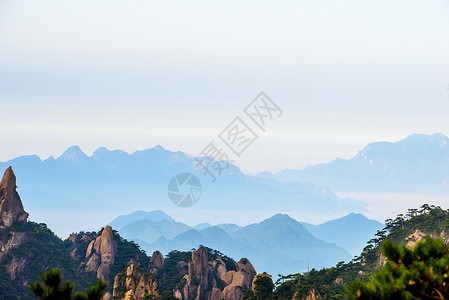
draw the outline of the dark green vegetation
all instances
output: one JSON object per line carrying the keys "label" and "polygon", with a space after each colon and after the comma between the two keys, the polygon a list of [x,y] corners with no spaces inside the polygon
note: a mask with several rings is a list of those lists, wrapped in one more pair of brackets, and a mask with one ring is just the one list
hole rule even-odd
{"label": "dark green vegetation", "polygon": [[[399,251],[397,247],[402,247],[400,251],[400,255],[411,255],[405,254],[403,246],[406,244],[406,239],[417,230],[429,236],[439,237],[444,230],[443,236],[449,229],[449,210],[444,210],[439,207],[425,204],[419,209],[409,209],[408,213],[404,215],[400,214],[396,219],[387,219],[385,227],[377,232],[374,238],[370,240],[362,253],[347,263],[341,262],[334,267],[318,270],[313,269],[308,272],[301,274],[294,274],[286,276],[281,276],[277,281],[273,297],[276,299],[291,299],[295,295],[299,298],[305,297],[312,292],[319,295],[325,299],[348,299],[346,293],[353,282],[357,280],[359,286],[369,281],[375,272],[386,269],[380,267],[381,257],[381,246],[385,244],[387,256],[395,254],[395,257],[401,257],[395,252]],[[428,261],[431,259],[436,259],[445,252],[437,247],[434,253],[430,253],[437,258],[427,257]],[[419,246],[424,248],[418,251],[426,251],[426,246]],[[396,299],[394,298],[374,298],[371,299]],[[398,244],[400,246],[392,246],[391,242]],[[434,271],[443,272],[442,269],[434,269]],[[426,257],[422,255],[421,260]]]}
{"label": "dark green vegetation", "polygon": [[[86,272],[86,251],[89,244],[99,236],[102,232],[81,232],[69,239],[62,240],[55,235],[46,225],[32,222],[19,222],[8,228],[0,230],[0,241],[9,241],[15,234],[24,237],[19,246],[11,248],[9,252],[0,254],[1,258],[0,269],[0,299],[35,299],[27,285],[42,280],[45,286],[36,285],[32,288],[35,294],[43,293],[51,284],[59,286],[62,281],[70,280],[70,284],[60,286],[60,292],[66,295],[89,290],[97,281],[96,272]],[[155,275],[163,299],[171,299],[174,289],[182,280],[184,269],[193,256],[191,251],[182,252],[178,251],[173,251],[166,257],[164,267]],[[117,231],[113,231],[113,238],[117,245],[117,250],[114,264],[110,265],[109,284],[105,289],[111,293],[115,276],[126,268],[131,259],[141,265],[145,272],[149,272],[150,258],[133,242],[128,241],[120,236]],[[209,260],[218,258],[222,259],[228,270],[235,270],[235,261],[231,258],[216,250],[207,247]],[[18,266],[24,266],[22,271],[15,273],[16,278],[11,278],[11,271]],[[60,273],[45,273],[52,269],[58,269]],[[179,265],[179,261],[185,261],[184,267]],[[56,280],[61,274],[61,280]],[[217,276],[217,282],[222,282]]]}
{"label": "dark green vegetation", "polygon": [[[186,251],[201,244],[221,251],[235,258],[244,257],[250,260],[256,270],[262,270],[272,274],[285,274],[307,270],[307,266],[318,268],[335,264],[343,260],[350,260],[352,255],[342,248],[335,245],[316,238],[297,221],[286,214],[277,214],[261,222],[242,227],[233,228],[228,232],[218,226],[208,227],[199,231],[192,229],[179,235],[172,239],[161,238],[157,242],[147,245],[140,243],[149,254],[156,250],[166,253],[174,249],[181,251]],[[276,263],[272,262],[272,257],[277,257]]]}
{"label": "dark green vegetation", "polygon": [[[67,239],[63,241],[42,223],[26,222],[19,222],[8,228],[0,229],[0,240],[9,240],[13,234],[26,234],[26,239],[18,247],[12,248],[10,252],[4,255],[0,264],[0,284],[1,292],[0,299],[34,299],[25,283],[32,283],[40,280],[42,274],[52,268],[60,269],[63,278],[68,279],[74,284],[74,292],[85,291],[97,282],[96,272],[84,272],[86,251],[90,241],[98,235],[94,232],[82,232],[78,234],[74,242]],[[123,271],[130,259],[139,260],[148,266],[149,258],[137,245],[122,238],[114,230],[114,239],[117,243],[117,254],[114,263],[111,267],[109,282],[113,283],[116,274]],[[20,265],[24,263],[24,269],[14,279],[5,270],[14,265]],[[108,288],[112,292],[112,283]]]}
{"label": "dark green vegetation", "polygon": [[384,267],[379,271],[374,274],[369,283],[364,283],[359,281],[355,281],[350,288],[348,294],[351,299],[449,299],[449,250],[441,238],[437,239],[426,237],[425,240],[420,242],[412,249],[404,245],[400,246],[389,240],[385,240],[382,247],[382,252],[388,259]]}
{"label": "dark green vegetation", "polygon": [[174,250],[169,253],[165,259],[164,265],[162,270],[156,274],[156,278],[158,282],[162,282],[160,283],[159,288],[161,295],[171,295],[173,290],[176,286],[181,280],[183,276],[180,271],[180,267],[177,262],[183,261],[187,263],[191,258],[191,252],[183,252]]}
{"label": "dark green vegetation", "polygon": [[254,278],[252,290],[247,289],[243,291],[242,300],[265,300],[276,299],[273,295],[273,290],[275,286],[270,275],[264,272],[264,273],[256,275],[256,277]]}
{"label": "dark green vegetation", "polygon": [[[347,263],[342,262],[333,267],[319,270],[313,269],[305,273],[279,276],[274,288],[269,277],[255,279],[259,287],[254,293],[248,290],[244,291],[244,299],[282,299],[303,298],[314,294],[325,299],[391,299],[399,298],[412,299],[448,296],[449,251],[442,241],[429,239],[410,250],[404,246],[410,236],[419,230],[421,235],[448,238],[449,226],[449,210],[444,210],[439,207],[424,205],[419,209],[410,209],[407,214],[386,221],[385,227],[377,232],[373,239],[369,240],[363,252]],[[83,272],[82,268],[88,244],[100,234],[93,232],[81,232],[74,239],[63,241],[53,234],[45,225],[31,222],[20,222],[7,229],[0,230],[0,239],[7,240],[17,233],[24,233],[27,238],[17,247],[2,256],[0,276],[1,299],[33,299],[28,287],[20,283],[38,281],[41,274],[52,268],[60,268],[63,279],[68,279],[75,284],[73,292],[85,291],[97,281],[96,274],[92,272]],[[192,251],[171,251],[166,258],[164,267],[154,275],[163,299],[171,299],[174,287],[182,288],[182,277],[192,256]],[[124,270],[131,258],[140,262],[145,271],[149,271],[149,258],[135,243],[126,241],[114,231],[114,239],[117,243],[117,252],[115,264],[111,266],[110,282],[112,283],[116,274]],[[9,274],[4,271],[9,265],[22,259],[26,261],[24,271],[11,281]],[[216,250],[208,248],[208,256],[210,260],[220,257],[225,263],[228,271],[235,269],[235,261]],[[389,258],[384,267],[380,267],[385,263],[385,257]],[[381,257],[381,248],[385,253]],[[220,279],[216,278],[219,285]]]}
{"label": "dark green vegetation", "polygon": [[18,299],[18,293],[11,280],[9,274],[7,274],[4,268],[0,267],[0,289],[1,293],[0,298],[1,300],[14,299]]}
{"label": "dark green vegetation", "polygon": [[95,285],[87,289],[86,293],[82,292],[78,292],[72,297],[73,292],[74,288],[74,284],[67,280],[62,286],[61,282],[62,282],[61,270],[51,269],[41,276],[42,281],[44,285],[42,285],[39,281],[29,287],[34,295],[38,297],[43,300],[100,300],[105,293],[106,287],[107,289],[107,284],[99,279]]}
{"label": "dark green vegetation", "polygon": [[[30,222],[19,222],[9,228],[0,230],[0,235],[7,239],[11,237],[13,232],[26,234],[27,240],[4,256],[0,268],[2,271],[0,275],[0,282],[7,288],[1,292],[5,299],[11,299],[11,296],[20,296],[21,299],[34,298],[26,286],[21,285],[20,282],[35,282],[39,280],[42,273],[52,268],[57,268],[61,269],[64,278],[70,278],[75,284],[75,291],[85,290],[96,282],[96,278],[95,274],[79,272],[77,260],[70,258],[71,246],[71,242],[63,241],[54,234],[45,224]],[[25,262],[25,268],[17,277],[12,280],[9,275],[4,274],[5,267],[16,262],[20,264],[22,261]],[[9,278],[10,284],[6,283]]]}
{"label": "dark green vegetation", "polygon": [[109,281],[113,283],[116,275],[124,270],[128,264],[131,259],[138,261],[144,266],[148,266],[150,259],[143,250],[142,251],[138,245],[132,241],[129,241],[121,237],[117,232],[118,231],[113,230],[114,235],[114,239],[117,243],[117,254],[115,260],[115,264],[111,265],[111,269]]}

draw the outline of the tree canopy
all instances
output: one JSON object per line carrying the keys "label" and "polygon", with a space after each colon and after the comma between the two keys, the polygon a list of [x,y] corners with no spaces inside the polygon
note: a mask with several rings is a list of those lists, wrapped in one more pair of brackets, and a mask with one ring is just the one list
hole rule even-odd
{"label": "tree canopy", "polygon": [[352,299],[449,299],[449,249],[444,243],[442,239],[434,239],[427,237],[412,249],[404,245],[400,246],[394,243],[389,240],[385,240],[382,247],[382,253],[388,259],[383,268],[374,274],[369,282],[365,283],[360,281],[355,281],[350,288],[347,295]]}
{"label": "tree canopy", "polygon": [[73,291],[75,285],[68,280],[62,285],[62,281],[61,270],[57,269],[51,269],[40,276],[44,285],[38,282],[30,286],[31,292],[42,300],[101,300],[101,299],[105,292],[107,287],[106,283],[99,279],[95,285],[87,289],[86,293],[82,292],[78,292],[72,297]]}

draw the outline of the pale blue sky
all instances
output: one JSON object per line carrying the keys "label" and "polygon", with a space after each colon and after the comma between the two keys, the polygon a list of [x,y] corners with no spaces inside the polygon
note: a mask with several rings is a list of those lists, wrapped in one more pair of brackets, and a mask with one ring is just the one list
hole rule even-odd
{"label": "pale blue sky", "polygon": [[160,144],[167,148],[196,154],[226,126],[263,89],[284,111],[284,116],[270,124],[266,133],[248,149],[237,163],[245,172],[276,171],[286,168],[299,168],[338,157],[349,158],[369,142],[381,140],[398,140],[412,133],[449,133],[449,0],[398,0],[218,1],[0,1],[0,109],[1,162],[23,154],[38,154],[43,158],[60,155],[68,146],[78,145],[89,154],[101,146],[131,152]]}

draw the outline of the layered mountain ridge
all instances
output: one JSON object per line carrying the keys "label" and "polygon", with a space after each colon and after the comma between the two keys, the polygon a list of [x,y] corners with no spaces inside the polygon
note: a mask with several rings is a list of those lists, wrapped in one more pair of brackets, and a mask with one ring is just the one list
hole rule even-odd
{"label": "layered mountain ridge", "polygon": [[[195,251],[184,252],[174,251],[165,258],[156,250],[150,258],[135,244],[124,239],[108,225],[97,232],[83,232],[71,234],[67,240],[63,241],[57,237],[43,224],[38,224],[27,220],[28,215],[24,210],[16,189],[16,179],[11,167],[6,170],[1,184],[2,198],[0,214],[3,226],[0,231],[0,296],[5,299],[34,299],[28,287],[30,283],[40,280],[40,275],[51,268],[60,268],[64,276],[76,284],[76,290],[85,289],[93,284],[97,278],[109,283],[109,287],[103,299],[133,299],[140,300],[157,297],[174,295],[181,299],[197,299],[218,300],[224,297],[231,300],[241,299],[243,291],[252,287],[252,281],[256,273],[250,262],[245,258],[237,262],[210,248],[201,247]],[[143,215],[157,217],[157,213]]]}
{"label": "layered mountain ridge", "polygon": [[424,194],[434,195],[449,194],[449,138],[443,134],[437,133],[432,135],[420,134],[413,134],[404,139],[397,142],[381,142],[371,143],[349,160],[337,159],[328,163],[323,163],[300,170],[287,169],[274,174],[267,172],[259,173],[258,177],[273,179],[284,182],[293,182],[304,181],[327,186],[335,192],[397,193]]}
{"label": "layered mountain ridge", "polygon": [[[165,254],[173,250],[189,250],[199,245],[203,245],[220,250],[235,258],[244,256],[250,259],[255,267],[273,274],[285,274],[297,271],[304,271],[311,267],[319,268],[335,264],[340,261],[348,261],[352,256],[360,253],[367,242],[383,225],[376,221],[370,220],[360,214],[350,214],[344,217],[318,225],[298,222],[286,214],[277,214],[261,222],[242,227],[231,223],[213,225],[204,223],[193,227],[175,221],[168,215],[156,210],[156,212],[137,212],[127,215],[121,215],[108,224],[113,224],[118,220],[127,220],[131,222],[119,229],[119,233],[126,238],[134,241],[149,253],[158,250]],[[276,264],[272,264],[273,257],[284,257]],[[136,214],[147,218],[135,221]],[[153,213],[157,214],[152,218]]]}
{"label": "layered mountain ridge", "polygon": [[215,181],[196,165],[193,157],[180,151],[174,153],[159,146],[130,154],[120,150],[109,151],[105,148],[100,148],[89,157],[78,147],[74,146],[65,151],[60,157],[42,160],[36,156],[22,156],[1,164],[0,168],[12,165],[22,181],[21,193],[30,211],[43,210],[79,211],[86,207],[95,210],[123,211],[148,209],[167,209],[175,207],[167,195],[167,186],[172,177],[183,172],[194,173],[202,183],[202,194],[200,200],[194,205],[197,209],[220,210],[278,210],[277,199],[282,199],[283,209],[321,212],[354,211],[363,211],[364,203],[349,199],[340,198],[327,188],[299,182],[286,184],[243,174],[237,166],[230,164]]}

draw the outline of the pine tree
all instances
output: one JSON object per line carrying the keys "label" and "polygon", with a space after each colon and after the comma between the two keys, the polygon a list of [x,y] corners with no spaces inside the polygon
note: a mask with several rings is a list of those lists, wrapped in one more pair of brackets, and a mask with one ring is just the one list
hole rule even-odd
{"label": "pine tree", "polygon": [[387,259],[385,266],[380,271],[376,272],[368,283],[356,281],[352,284],[348,292],[348,296],[352,299],[449,299],[449,249],[444,243],[442,239],[434,239],[427,237],[424,241],[417,243],[413,249],[395,244],[389,240],[385,240],[382,247],[382,252]]}
{"label": "pine tree", "polygon": [[253,285],[254,283],[254,295],[257,300],[264,300],[271,299],[273,295],[273,293],[274,285],[270,275],[264,272],[263,274],[258,274],[255,279]]}
{"label": "pine tree", "polygon": [[40,276],[44,285],[38,282],[30,286],[31,292],[42,300],[100,300],[104,294],[107,287],[106,283],[99,279],[96,284],[88,289],[85,293],[79,292],[75,294],[72,299],[72,295],[74,288],[74,284],[67,280],[62,286],[61,282],[62,282],[61,270],[57,269],[51,269]]}

